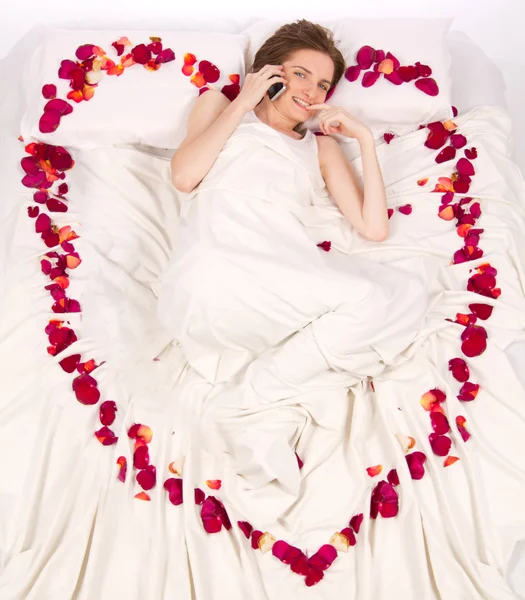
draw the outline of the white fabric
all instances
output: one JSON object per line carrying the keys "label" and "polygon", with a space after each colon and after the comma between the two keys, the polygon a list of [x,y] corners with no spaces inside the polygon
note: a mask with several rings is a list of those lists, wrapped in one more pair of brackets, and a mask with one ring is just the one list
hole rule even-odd
{"label": "white fabric", "polygon": [[[415,130],[420,124],[452,118],[451,75],[451,58],[446,42],[446,36],[453,19],[366,19],[347,18],[319,21],[333,32],[335,40],[339,42],[337,46],[343,54],[347,67],[357,64],[356,56],[359,49],[364,45],[390,52],[405,66],[413,65],[418,61],[432,68],[432,76],[439,86],[439,95],[432,97],[417,89],[413,82],[395,85],[380,76],[379,80],[367,89],[361,85],[363,71],[357,81],[350,82],[343,78],[327,103],[341,106],[366,123],[378,137],[387,131],[401,135]],[[257,51],[267,38],[271,36],[278,27],[288,21],[262,20],[243,31],[249,39],[246,55],[246,68],[250,69]],[[306,124],[313,129],[317,128],[317,118],[313,117]]]}
{"label": "white fabric", "polygon": [[[142,143],[160,147],[177,148],[186,133],[181,124],[186,122],[199,89],[190,82],[190,76],[183,75],[184,54],[191,53],[197,57],[196,72],[200,61],[206,60],[216,65],[220,71],[220,79],[211,85],[215,90],[231,84],[230,75],[235,74],[244,79],[244,55],[246,39],[243,35],[214,32],[150,30],[73,30],[49,29],[33,50],[23,73],[25,112],[22,119],[21,132],[26,142],[32,139],[47,141],[56,145],[61,144],[70,148],[91,148],[103,145]],[[41,92],[43,84],[53,83],[57,85],[57,97],[65,99],[70,90],[69,80],[58,79],[57,75],[62,59],[76,60],[75,53],[79,46],[90,43],[100,46],[117,65],[121,59],[111,44],[125,35],[133,45],[125,47],[124,56],[137,44],[149,44],[151,35],[160,37],[164,48],[171,48],[175,54],[175,60],[162,65],[158,71],[152,72],[140,65],[131,65],[121,76],[103,74],[92,99],[78,104],[70,100],[74,112],[63,117],[57,130],[46,135],[39,131],[39,121],[46,103]]]}
{"label": "white fabric", "polygon": [[[525,310],[522,275],[525,184],[508,155],[509,120],[501,109],[481,108],[459,117],[456,124],[478,150],[473,194],[481,199],[484,259],[451,267],[451,254],[460,246],[453,225],[436,217],[439,196],[415,184],[420,177],[436,178],[450,172],[423,147],[424,130],[377,146],[391,207],[413,203],[411,216],[393,215],[389,240],[377,245],[344,231],[340,217],[329,205],[313,169],[314,137],[294,142],[248,117],[220,159],[223,166],[202,183],[203,197],[183,197],[184,226],[174,229],[178,197],[169,187],[168,161],[128,149],[104,148],[74,152],[76,164],[71,173],[71,209],[60,222],[74,223],[82,237],[75,242],[84,262],[72,275],[71,294],[82,302],[82,315],[66,315],[80,338],[67,352],[108,361],[94,372],[105,399],[114,399],[119,409],[114,429],[121,436],[116,446],[102,447],[93,437],[98,409],[78,404],[71,391],[71,380],[45,352],[44,326],[53,315],[37,259],[43,248],[25,212],[32,193],[24,190],[18,197],[20,209],[7,272],[9,288],[0,319],[0,361],[3,385],[0,426],[4,460],[0,461],[2,563],[0,598],[167,598],[230,599],[347,598],[516,598],[503,577],[515,541],[525,536],[523,508],[525,432],[524,390],[504,351],[524,330]],[[227,321],[258,356],[228,382],[213,386],[189,365],[184,353],[191,336],[151,360],[166,340],[155,307],[152,279],[171,264],[179,265],[179,284],[189,283],[200,268],[211,293],[188,286],[196,299],[194,306],[175,294],[172,307],[209,310],[226,305],[233,281],[222,287],[216,274],[239,274],[257,288],[233,288],[247,301],[237,321]],[[461,326],[445,321],[482,297],[464,291],[470,269],[487,260],[496,267],[502,294],[486,327],[490,344],[482,356],[468,360],[472,379],[483,387],[476,401],[464,405],[454,398],[459,387],[446,368],[449,358],[459,355]],[[312,554],[359,511],[366,515],[355,547],[339,555],[321,582],[311,589],[275,557],[253,550],[235,523],[243,518]],[[436,386],[446,391],[449,416],[464,415],[472,437],[465,445],[453,430],[454,454],[462,459],[447,469],[428,447],[429,419],[419,402],[422,393]],[[159,478],[148,503],[132,498],[140,490],[131,467],[132,446],[125,433],[133,422],[148,424],[155,433],[149,450]],[[370,490],[394,466],[399,474],[400,514],[392,519],[369,520]],[[193,487],[200,487],[223,500],[233,522],[232,531],[206,535],[193,500]],[[368,323],[354,322],[358,335],[351,341],[322,317],[297,336],[275,344],[282,331],[301,330],[311,317],[328,311],[347,325],[353,315],[354,293],[377,292],[372,307],[355,306]],[[260,259],[265,250],[283,278],[275,282],[277,312],[262,331],[250,315],[271,272]],[[428,457],[423,480],[412,481],[395,434],[412,435]],[[184,455],[184,505],[172,506],[162,488],[170,462]],[[388,326],[418,337],[399,344],[387,358],[387,333],[378,331],[370,310],[391,311]],[[376,348],[389,365],[374,377],[375,394],[354,361],[382,370],[382,361],[370,351]],[[352,360],[351,371],[319,370],[319,343],[329,362]],[[235,156],[259,152],[261,170],[255,172]],[[230,190],[241,191],[244,177],[253,177],[252,193],[235,202]],[[116,480],[118,456],[129,458],[126,484]],[[383,474],[371,480],[365,468],[384,464]],[[396,296],[404,283],[417,287],[400,302]],[[315,246],[316,241],[337,240],[328,254]],[[428,310],[420,304],[421,282],[426,281]],[[222,488],[214,493],[203,482],[221,478]],[[426,314],[422,329],[409,303]],[[221,322],[217,318],[206,331],[205,345]],[[146,189],[150,202],[129,192]],[[191,233],[200,232],[202,245],[194,246]],[[313,369],[311,381],[297,381],[308,374],[302,366]],[[305,461],[298,472],[293,450]],[[226,221],[233,206],[239,222]],[[388,272],[384,283],[369,276]],[[296,387],[297,396],[287,399],[291,383]],[[349,295],[346,274],[356,284]],[[390,304],[381,294],[394,293]],[[229,226],[224,231],[212,216]]]}

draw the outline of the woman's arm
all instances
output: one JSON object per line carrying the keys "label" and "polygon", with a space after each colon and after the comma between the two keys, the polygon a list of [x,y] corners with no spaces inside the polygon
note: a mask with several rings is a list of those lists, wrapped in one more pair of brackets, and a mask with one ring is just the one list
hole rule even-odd
{"label": "woman's arm", "polygon": [[385,189],[377,157],[372,134],[359,138],[363,171],[364,191],[360,188],[350,165],[337,141],[329,136],[320,136],[316,138],[318,143],[320,168],[330,194],[341,211],[351,224],[363,237],[375,241],[384,241],[388,235],[388,214]]}
{"label": "woman's arm", "polygon": [[210,169],[224,145],[244,116],[245,112],[235,101],[231,102],[219,91],[209,90],[198,98],[188,120],[187,135],[172,159],[171,163],[172,181],[175,188],[182,192],[189,193],[200,183]]}

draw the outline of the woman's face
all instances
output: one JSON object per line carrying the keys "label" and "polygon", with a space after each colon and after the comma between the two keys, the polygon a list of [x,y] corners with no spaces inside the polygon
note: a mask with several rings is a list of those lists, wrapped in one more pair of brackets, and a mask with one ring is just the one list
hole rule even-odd
{"label": "woman's face", "polygon": [[287,82],[286,91],[274,101],[278,105],[280,111],[284,111],[300,122],[307,121],[313,114],[301,105],[324,103],[327,94],[334,74],[334,65],[331,58],[325,54],[311,49],[302,49],[294,52],[283,64]]}

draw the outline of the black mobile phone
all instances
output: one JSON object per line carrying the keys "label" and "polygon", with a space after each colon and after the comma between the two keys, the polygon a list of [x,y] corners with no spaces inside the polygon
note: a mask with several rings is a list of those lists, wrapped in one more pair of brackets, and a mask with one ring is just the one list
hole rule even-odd
{"label": "black mobile phone", "polygon": [[275,101],[286,89],[286,87],[282,82],[278,82],[274,84],[268,89],[268,95],[271,101]]}

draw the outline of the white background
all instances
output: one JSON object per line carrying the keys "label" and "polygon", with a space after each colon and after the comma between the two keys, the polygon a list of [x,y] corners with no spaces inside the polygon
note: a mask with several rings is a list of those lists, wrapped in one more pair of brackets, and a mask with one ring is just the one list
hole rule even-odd
{"label": "white background", "polygon": [[[311,20],[344,17],[454,17],[453,29],[465,32],[501,70],[507,87],[507,106],[514,122],[514,157],[525,174],[525,0],[369,0],[358,2],[347,0],[265,0],[255,3],[251,0],[161,0],[149,1],[125,0],[68,0],[28,0],[15,2],[4,0],[0,8],[0,58],[4,57],[20,38],[34,26],[50,24],[74,26],[80,28],[107,28],[127,25],[136,28],[154,27],[172,28],[179,19],[195,21],[194,29],[201,23],[210,28],[221,30],[221,20],[238,23],[238,31],[257,18],[282,18],[292,20],[306,18]],[[2,87],[9,84],[3,80]]]}

